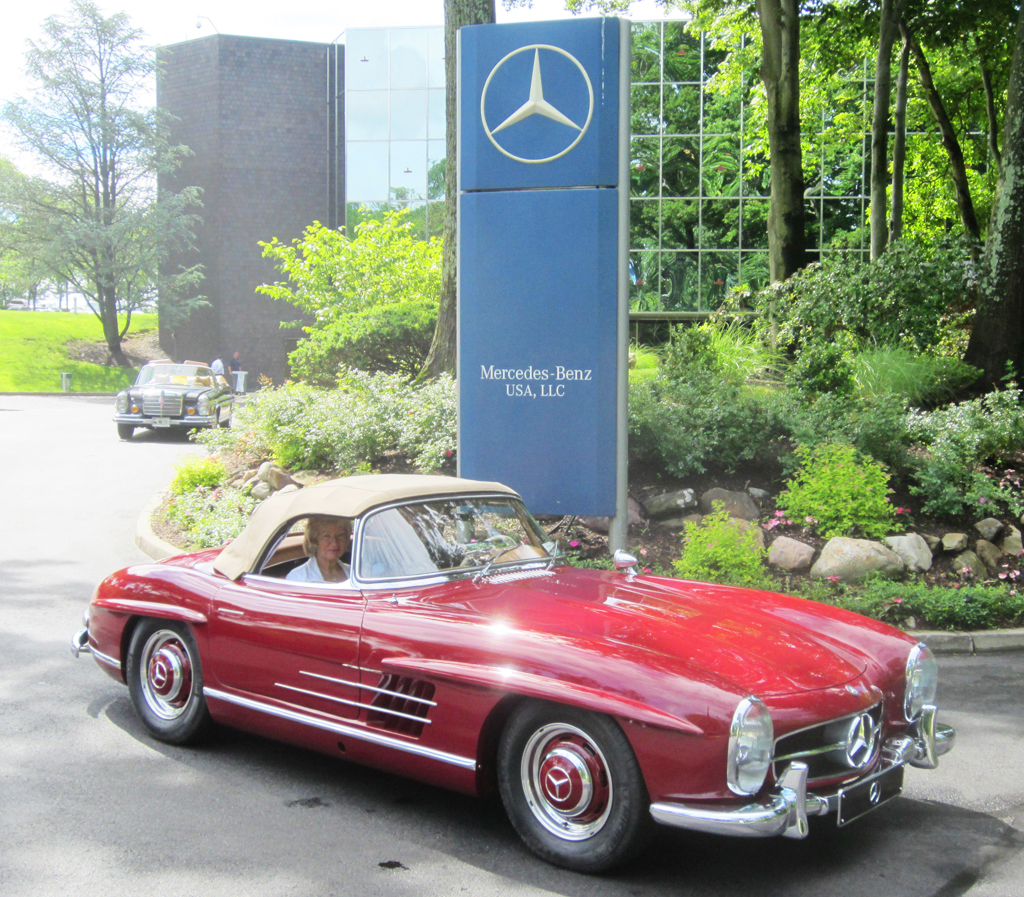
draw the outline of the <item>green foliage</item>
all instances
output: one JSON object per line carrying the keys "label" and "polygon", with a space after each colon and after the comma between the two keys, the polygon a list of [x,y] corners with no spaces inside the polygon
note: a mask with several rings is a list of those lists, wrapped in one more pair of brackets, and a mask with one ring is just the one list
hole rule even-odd
{"label": "green foliage", "polygon": [[778,506],[789,517],[800,520],[811,518],[815,520],[818,531],[826,538],[856,535],[868,538],[880,538],[890,531],[895,511],[889,500],[889,476],[883,465],[860,454],[850,445],[822,443],[812,448],[801,446],[796,450],[802,466],[788,482],[788,488],[779,496]]}
{"label": "green foliage", "polygon": [[795,391],[811,396],[827,393],[838,396],[847,395],[853,392],[855,384],[853,363],[846,339],[827,342],[807,342],[799,349],[795,361],[786,371],[786,381]]}
{"label": "green foliage", "polygon": [[202,456],[190,455],[175,465],[176,474],[169,487],[170,491],[177,497],[193,491],[199,487],[207,487],[211,488],[221,485],[226,475],[226,469],[223,463],[215,456]]}
{"label": "green foliage", "polygon": [[796,351],[809,344],[830,344],[844,333],[857,345],[907,346],[920,353],[940,345],[952,323],[961,321],[958,312],[964,305],[975,274],[966,245],[948,238],[932,245],[909,241],[893,243],[881,257],[865,264],[856,255],[830,254],[822,263],[809,266],[783,284],[775,285],[755,295],[755,304],[762,313],[758,323],[766,337],[788,351]]}
{"label": "green foliage", "polygon": [[769,582],[763,563],[766,553],[755,526],[730,518],[722,503],[716,501],[714,511],[704,517],[701,523],[687,525],[682,556],[673,564],[676,575],[687,579],[754,587],[765,587]]}
{"label": "green foliage", "polygon": [[1024,625],[1024,596],[1016,588],[1003,586],[962,585],[956,588],[933,588],[922,582],[894,582],[871,578],[859,587],[831,587],[818,583],[803,592],[804,597],[841,607],[895,625],[902,625],[912,618],[919,627],[944,630],[973,630],[1012,627]]}
{"label": "green foliage", "polygon": [[344,315],[376,307],[398,303],[437,301],[440,289],[441,261],[441,242],[436,240],[426,242],[416,239],[411,229],[408,210],[388,211],[379,218],[366,219],[356,226],[351,237],[315,222],[290,244],[282,244],[276,238],[259,244],[265,257],[272,259],[287,281],[261,285],[256,290],[273,298],[289,302],[315,317],[320,328]]}
{"label": "green foliage", "polygon": [[854,380],[859,394],[868,399],[886,399],[897,396],[905,404],[918,406],[948,400],[978,380],[979,371],[954,356],[919,354],[905,347],[871,347],[854,355],[853,360]]}
{"label": "green foliage", "polygon": [[197,549],[221,546],[237,536],[246,525],[258,501],[240,489],[228,487],[212,488],[200,486],[192,490],[172,495],[164,511],[165,519],[185,535],[189,543],[187,549]]}
{"label": "green foliage", "polygon": [[[78,340],[102,341],[103,336],[100,322],[91,314],[5,310],[0,313],[0,340],[3,362],[0,366],[0,392],[58,392],[61,388],[61,372],[72,373],[72,392],[116,392],[134,382],[137,371],[73,360],[68,355],[67,343]],[[132,334],[156,327],[156,315],[132,315]]]}
{"label": "green foliage", "polygon": [[437,320],[438,306],[436,300],[422,300],[372,308],[340,317],[320,328],[310,328],[310,338],[301,342],[288,357],[293,375],[309,384],[326,387],[336,383],[340,368],[352,368],[370,372],[398,373],[410,379],[418,373],[429,350]]}
{"label": "green foliage", "polygon": [[440,467],[455,452],[456,397],[454,380],[446,374],[422,386],[411,385],[398,375],[345,371],[338,389],[325,389],[303,384],[287,384],[277,389],[266,389],[251,396],[245,406],[237,411],[231,429],[202,431],[196,438],[215,453],[236,452],[258,459],[269,457],[288,469],[324,469],[351,470],[376,461],[386,452],[398,449],[409,454],[417,468],[427,473]]}
{"label": "green foliage", "polygon": [[[907,417],[910,436],[927,449],[916,458],[913,474],[916,482],[911,491],[925,499],[922,508],[925,512],[940,515],[954,515],[982,504],[1004,506],[1018,514],[1024,511],[1024,499],[1008,475],[1015,474],[1012,460],[1024,443],[1024,409],[1021,405],[1021,390],[1011,383],[1006,389],[994,391],[980,398],[961,402],[929,412],[913,412]],[[997,464],[1002,470],[993,471],[986,464]]]}

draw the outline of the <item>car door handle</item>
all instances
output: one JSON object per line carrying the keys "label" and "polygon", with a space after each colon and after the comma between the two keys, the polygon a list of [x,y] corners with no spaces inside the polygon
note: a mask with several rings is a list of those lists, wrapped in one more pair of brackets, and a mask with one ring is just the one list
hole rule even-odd
{"label": "car door handle", "polygon": [[221,607],[216,610],[219,615],[223,615],[239,617],[246,616],[244,611],[232,608]]}

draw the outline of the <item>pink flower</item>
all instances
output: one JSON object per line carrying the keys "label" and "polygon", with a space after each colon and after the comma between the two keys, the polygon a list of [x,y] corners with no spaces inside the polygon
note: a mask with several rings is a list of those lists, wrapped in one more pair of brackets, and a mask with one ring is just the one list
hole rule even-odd
{"label": "pink flower", "polygon": [[1008,574],[1004,572],[998,574],[998,578],[1001,580],[1006,580],[1008,575]]}
{"label": "pink flower", "polygon": [[648,574],[652,573],[652,569],[644,567],[642,570],[643,573]]}
{"label": "pink flower", "polygon": [[893,600],[894,605],[895,604],[900,604],[903,602],[903,598],[899,597],[895,597]]}
{"label": "pink flower", "polygon": [[641,556],[646,556],[649,552],[645,549],[640,549],[640,552],[639,552]]}
{"label": "pink flower", "polygon": [[785,516],[785,512],[780,510],[776,510],[774,517],[781,518]]}
{"label": "pink flower", "polygon": [[979,503],[982,504],[986,503],[986,501],[987,501],[985,497],[980,497],[979,499]]}
{"label": "pink flower", "polygon": [[831,576],[827,577],[827,579],[832,582],[837,582],[839,581],[839,577],[837,576]]}
{"label": "pink flower", "polygon": [[572,547],[577,547],[580,545],[579,541],[572,541],[569,543],[571,548]]}

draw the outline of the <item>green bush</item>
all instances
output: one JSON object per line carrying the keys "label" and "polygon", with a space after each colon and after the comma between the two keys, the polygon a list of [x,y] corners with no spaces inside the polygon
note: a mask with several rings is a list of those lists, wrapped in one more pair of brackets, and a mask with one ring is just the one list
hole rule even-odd
{"label": "green bush", "polygon": [[948,630],[968,630],[1013,627],[1024,624],[1024,597],[1016,588],[1004,586],[963,585],[957,588],[932,588],[922,582],[893,582],[872,578],[856,589],[838,588],[825,595],[821,584],[817,585],[813,594],[809,592],[805,596],[896,625],[904,625],[912,618],[918,627]]}
{"label": "green bush", "polygon": [[309,339],[303,340],[288,358],[295,377],[313,385],[328,387],[336,384],[340,368],[400,374],[409,379],[418,373],[429,350],[437,319],[438,306],[436,301],[423,300],[376,307],[343,316],[318,329],[311,329]]}
{"label": "green bush", "polygon": [[191,455],[175,464],[176,475],[169,486],[170,491],[177,497],[193,491],[199,487],[216,487],[225,479],[227,471],[224,465],[217,457],[206,457]]}
{"label": "green bush", "polygon": [[759,539],[759,531],[752,524],[744,528],[743,523],[730,518],[721,502],[716,502],[713,512],[705,516],[701,523],[686,525],[682,556],[672,565],[677,576],[687,579],[753,587],[765,587],[770,581],[764,569],[765,550]]}
{"label": "green bush", "polygon": [[247,523],[258,502],[241,489],[226,487],[211,489],[206,486],[199,486],[191,490],[172,496],[167,505],[164,513],[165,519],[186,535],[192,549],[215,547],[225,544],[239,534]]}
{"label": "green bush", "polygon": [[409,453],[420,470],[436,470],[455,451],[456,405],[454,380],[446,375],[423,386],[411,385],[398,375],[344,370],[337,389],[324,389],[304,384],[290,384],[254,394],[237,414],[230,430],[205,431],[196,437],[212,451],[241,453],[255,459],[270,457],[286,468],[350,470],[378,460],[385,452],[398,449]]}
{"label": "green bush", "polygon": [[837,253],[826,256],[822,263],[809,266],[785,282],[762,291],[754,297],[755,306],[763,313],[757,327],[784,350],[793,352],[810,343],[828,344],[845,331],[860,345],[907,346],[920,353],[937,347],[950,336],[949,331],[962,321],[962,311],[975,273],[967,244],[951,237],[933,245],[904,240],[892,244],[882,256],[870,262],[861,262],[858,254]]}
{"label": "green bush", "polygon": [[948,400],[978,380],[979,370],[951,356],[919,354],[905,347],[872,347],[853,355],[854,378],[858,394],[864,398],[888,400],[895,396],[905,404],[918,406]]}
{"label": "green bush", "polygon": [[1021,405],[1021,391],[1012,383],[1008,388],[929,412],[914,412],[908,415],[908,433],[925,449],[915,457],[911,492],[924,498],[922,509],[927,513],[951,516],[985,504],[1007,507],[1017,515],[1024,511],[1024,500],[1015,479],[1012,459],[1024,444],[1024,409]]}
{"label": "green bush", "polygon": [[786,373],[786,383],[797,392],[811,397],[827,393],[834,396],[849,395],[854,391],[855,384],[853,363],[847,340],[839,339],[832,342],[808,342],[799,349],[795,360]]}
{"label": "green bush", "polygon": [[811,448],[802,445],[795,450],[802,463],[800,469],[788,482],[788,488],[778,497],[778,506],[788,517],[798,520],[813,519],[815,528],[826,538],[856,535],[868,538],[880,538],[890,531],[895,511],[889,500],[889,475],[882,464],[864,456],[851,445],[823,443]]}

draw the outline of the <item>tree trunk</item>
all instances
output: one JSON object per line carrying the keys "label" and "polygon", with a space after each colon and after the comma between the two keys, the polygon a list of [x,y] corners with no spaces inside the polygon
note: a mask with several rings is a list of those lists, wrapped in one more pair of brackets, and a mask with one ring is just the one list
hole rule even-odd
{"label": "tree trunk", "polygon": [[1018,378],[1024,374],[1024,252],[1020,251],[1024,243],[1024,7],[1021,8],[1016,29],[1016,44],[1009,81],[1004,131],[1001,175],[981,272],[981,302],[965,356],[966,362],[983,370],[986,385],[997,385],[1010,365]]}
{"label": "tree trunk", "polygon": [[998,119],[995,102],[994,89],[992,84],[991,73],[984,61],[979,49],[980,67],[986,102],[987,124],[987,133],[990,155],[998,172],[1001,174],[1002,162],[998,139]]}
{"label": "tree trunk", "polygon": [[456,38],[458,29],[466,25],[495,23],[495,0],[445,0],[446,153],[445,176],[445,210],[443,232],[442,280],[438,319],[432,343],[419,377],[437,377],[442,372],[455,373],[457,350],[457,239],[458,176],[457,141],[457,61]]}
{"label": "tree trunk", "polygon": [[894,40],[907,0],[881,0],[879,38],[875,72],[871,151],[871,170],[870,255],[873,260],[884,252],[887,244],[887,204],[889,107],[891,92],[891,59]]}
{"label": "tree trunk", "polygon": [[894,116],[893,176],[890,202],[889,243],[901,239],[903,230],[904,188],[906,151],[906,133],[910,48],[908,42],[903,40],[900,58],[900,67],[897,82],[897,93]]}
{"label": "tree trunk", "polygon": [[951,121],[934,83],[930,67],[921,47],[905,21],[901,21],[900,27],[904,40],[909,42],[926,96],[933,115],[939,127],[943,143],[950,161],[958,208],[964,228],[974,239],[980,241],[980,230],[970,192],[963,152]]}
{"label": "tree trunk", "polygon": [[764,47],[761,74],[767,92],[771,191],[769,218],[769,248],[770,276],[772,281],[785,280],[806,264],[799,92],[799,0],[756,0]]}

